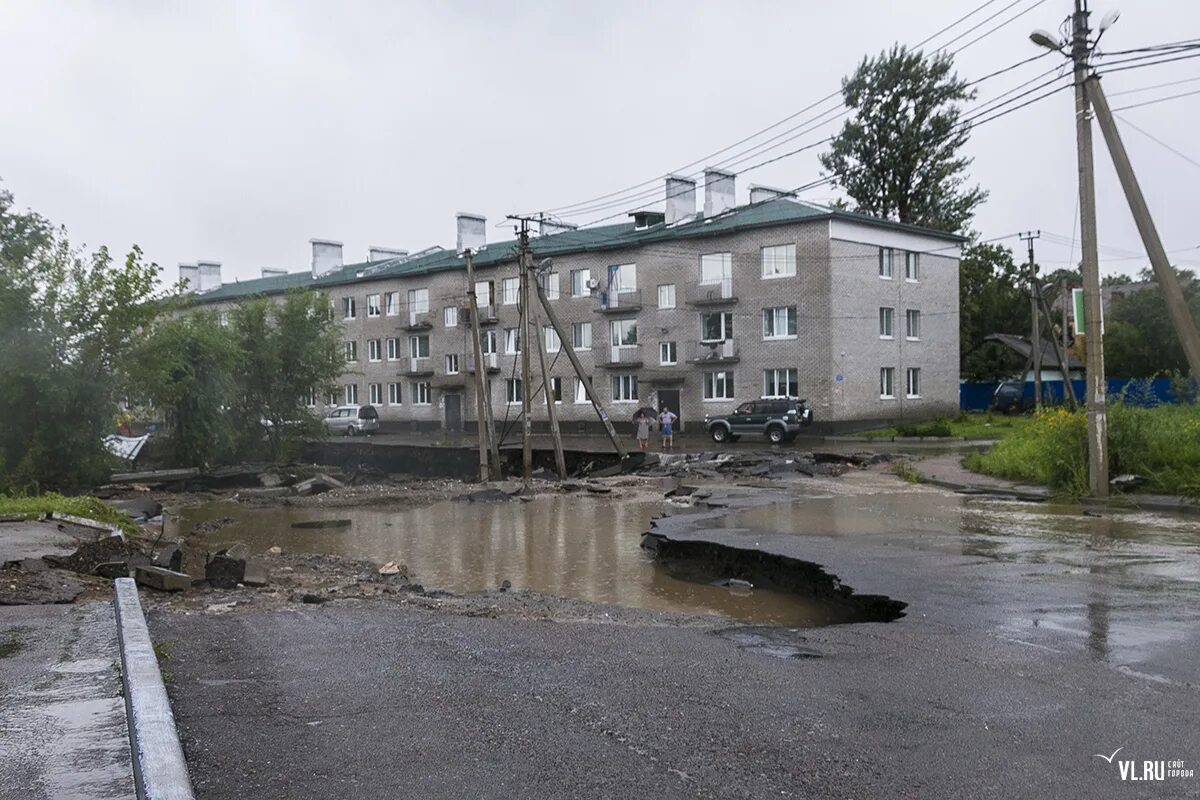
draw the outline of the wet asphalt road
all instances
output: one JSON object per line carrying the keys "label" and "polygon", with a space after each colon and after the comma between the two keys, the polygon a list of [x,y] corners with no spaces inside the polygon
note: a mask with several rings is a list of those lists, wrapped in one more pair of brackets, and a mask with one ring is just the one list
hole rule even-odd
{"label": "wet asphalt road", "polygon": [[866,494],[810,499],[802,508],[736,509],[754,503],[734,490],[729,511],[673,534],[753,546],[816,561],[857,589],[906,600],[909,614],[901,621],[788,631],[741,628],[714,629],[476,617],[387,604],[304,606],[220,615],[153,613],[153,635],[172,642],[169,687],[198,795],[202,798],[558,797],[804,797],[987,798],[1200,797],[1200,777],[1139,784],[1121,782],[1118,767],[1094,756],[1124,747],[1121,758],[1182,760],[1200,775],[1200,541],[1193,526],[1147,515],[1089,520],[1030,506],[974,501],[899,483],[866,487]]}

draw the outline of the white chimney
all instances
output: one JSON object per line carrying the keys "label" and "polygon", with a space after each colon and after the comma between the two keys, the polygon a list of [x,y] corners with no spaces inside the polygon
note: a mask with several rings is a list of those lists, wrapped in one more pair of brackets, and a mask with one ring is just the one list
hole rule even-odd
{"label": "white chimney", "polygon": [[456,214],[457,234],[456,252],[460,254],[467,250],[477,251],[486,245],[486,217],[480,215],[460,212]]}
{"label": "white chimney", "polygon": [[673,175],[667,176],[665,186],[666,190],[665,221],[667,225],[672,225],[695,216],[696,209],[695,181],[688,178]]}
{"label": "white chimney", "polygon": [[317,278],[343,266],[342,251],[343,246],[341,242],[317,239],[310,239],[312,250],[312,277]]}
{"label": "white chimney", "polygon": [[368,262],[372,262],[388,260],[396,258],[400,258],[408,255],[409,251],[405,250],[374,246],[370,246],[368,254]]}
{"label": "white chimney", "polygon": [[203,292],[208,292],[221,286],[221,266],[220,262],[208,261],[198,261],[197,263],[199,284],[198,291]]}
{"label": "white chimney", "polygon": [[198,265],[179,263],[178,268],[180,282],[184,283],[183,291],[185,294],[198,291],[200,286]]}
{"label": "white chimney", "polygon": [[261,278],[278,277],[288,274],[287,269],[271,268],[262,268],[261,273]]}
{"label": "white chimney", "polygon": [[708,218],[718,215],[735,207],[736,203],[735,182],[735,173],[713,168],[706,168],[704,173],[705,183],[705,193],[704,216]]}
{"label": "white chimney", "polygon": [[752,203],[766,202],[771,200],[789,196],[788,192],[784,190],[761,185],[751,184],[749,187],[749,202]]}

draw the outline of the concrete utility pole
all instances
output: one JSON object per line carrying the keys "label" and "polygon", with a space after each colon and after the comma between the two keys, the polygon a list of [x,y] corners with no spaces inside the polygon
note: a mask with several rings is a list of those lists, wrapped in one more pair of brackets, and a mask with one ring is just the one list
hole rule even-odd
{"label": "concrete utility pole", "polygon": [[[464,253],[468,287],[468,302],[471,324],[475,365],[477,410],[476,408],[477,432],[479,442],[480,482],[486,481],[490,473],[494,480],[499,478],[499,468],[498,447],[492,447],[493,433],[490,399],[486,369],[483,359],[481,335],[472,253],[468,248]],[[493,452],[491,468],[489,468],[489,449]]]}
{"label": "concrete utility pole", "polygon": [[567,474],[561,436],[555,406],[555,400],[551,391],[551,380],[547,366],[545,350],[544,333],[541,326],[535,318],[536,337],[539,361],[542,378],[542,390],[545,395],[548,418],[553,441],[557,472],[560,480],[566,480]]}
{"label": "concrete utility pole", "polygon": [[1061,349],[1053,334],[1053,316],[1050,309],[1045,300],[1044,292],[1039,290],[1037,299],[1041,306],[1042,312],[1050,325],[1050,340],[1053,345],[1060,373],[1063,377],[1064,389],[1063,400],[1069,402],[1072,408],[1076,407],[1077,403],[1073,385],[1070,379],[1068,348],[1066,338],[1066,314],[1064,305]]}
{"label": "concrete utility pole", "polygon": [[1085,314],[1088,442],[1089,448],[1089,486],[1092,497],[1107,497],[1109,492],[1109,471],[1106,399],[1106,375],[1104,365],[1102,333],[1102,312],[1097,245],[1094,168],[1090,105],[1085,84],[1088,76],[1090,51],[1087,1],[1075,0],[1075,10],[1072,16],[1072,32],[1071,54],[1075,86],[1080,222],[1082,249],[1082,274]]}
{"label": "concrete utility pole", "polygon": [[529,251],[528,232],[528,220],[520,219],[521,226],[518,234],[519,248],[518,264],[519,276],[519,294],[520,324],[518,330],[522,367],[522,413],[523,435],[523,480],[525,488],[529,490],[532,473],[532,438],[530,368],[530,338],[529,275],[531,267],[531,255]]}
{"label": "concrete utility pole", "polygon": [[1030,296],[1031,304],[1031,352],[1034,374],[1035,402],[1035,408],[1040,411],[1042,407],[1042,352],[1040,316],[1039,310],[1040,284],[1037,279],[1037,270],[1034,255],[1034,240],[1040,237],[1040,231],[1030,231],[1020,234],[1020,238],[1027,242]]}
{"label": "concrete utility pole", "polygon": [[1087,79],[1086,90],[1096,110],[1098,120],[1130,208],[1152,265],[1170,316],[1183,347],[1193,378],[1200,382],[1200,334],[1191,315],[1174,271],[1171,266],[1110,110],[1098,76],[1093,75]]}

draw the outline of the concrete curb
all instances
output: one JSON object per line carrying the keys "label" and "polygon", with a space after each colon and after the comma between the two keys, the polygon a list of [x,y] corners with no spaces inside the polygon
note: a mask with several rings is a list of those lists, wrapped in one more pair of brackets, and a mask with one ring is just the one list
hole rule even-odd
{"label": "concrete curb", "polygon": [[193,790],[169,702],[134,581],[129,578],[117,578],[114,583],[114,603],[122,668],[122,675],[136,791],[139,800],[194,800]]}

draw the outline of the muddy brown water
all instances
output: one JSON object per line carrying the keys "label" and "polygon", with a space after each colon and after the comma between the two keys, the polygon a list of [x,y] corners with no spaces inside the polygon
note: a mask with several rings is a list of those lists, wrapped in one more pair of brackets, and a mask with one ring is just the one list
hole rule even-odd
{"label": "muddy brown water", "polygon": [[[393,560],[407,564],[412,579],[427,587],[462,593],[497,589],[507,579],[512,587],[597,603],[658,611],[716,615],[743,622],[790,626],[813,626],[847,621],[844,611],[797,596],[758,589],[705,585],[673,578],[657,567],[640,545],[642,534],[650,529],[651,519],[664,511],[662,499],[631,499],[619,502],[582,496],[561,495],[538,497],[531,502],[472,503],[448,500],[426,507],[406,510],[290,508],[253,509],[231,502],[216,502],[184,509],[168,528],[168,536],[182,536],[203,521],[230,517],[233,522],[201,538],[213,549],[240,541],[259,554],[276,545],[291,553],[318,553],[370,560],[381,564]],[[325,520],[351,520],[347,527],[294,528],[295,523],[313,523]]]}

